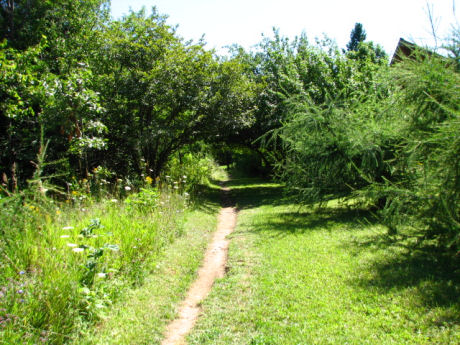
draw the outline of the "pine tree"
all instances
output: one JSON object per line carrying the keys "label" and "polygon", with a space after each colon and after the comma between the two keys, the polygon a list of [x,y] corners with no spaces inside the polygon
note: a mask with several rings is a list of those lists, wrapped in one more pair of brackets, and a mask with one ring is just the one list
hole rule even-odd
{"label": "pine tree", "polygon": [[363,42],[366,38],[366,33],[361,23],[356,23],[355,26],[351,32],[350,36],[350,40],[347,46],[348,51],[355,51],[358,49],[359,43]]}

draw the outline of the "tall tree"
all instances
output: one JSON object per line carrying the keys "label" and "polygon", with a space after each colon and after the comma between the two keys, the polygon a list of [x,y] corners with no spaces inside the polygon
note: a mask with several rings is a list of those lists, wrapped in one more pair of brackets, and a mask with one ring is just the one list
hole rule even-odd
{"label": "tall tree", "polygon": [[350,36],[350,40],[347,46],[348,51],[356,51],[358,48],[359,44],[365,40],[366,38],[366,33],[361,23],[356,23],[355,26],[351,32]]}

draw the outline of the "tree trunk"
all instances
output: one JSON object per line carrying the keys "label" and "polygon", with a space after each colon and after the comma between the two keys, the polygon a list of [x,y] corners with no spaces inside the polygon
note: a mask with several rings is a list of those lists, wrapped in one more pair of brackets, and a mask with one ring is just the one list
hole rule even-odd
{"label": "tree trunk", "polygon": [[14,11],[15,7],[14,0],[8,0],[7,2],[7,6],[6,11],[8,14],[8,31],[7,38],[10,42],[11,41],[13,40],[15,35],[14,18]]}

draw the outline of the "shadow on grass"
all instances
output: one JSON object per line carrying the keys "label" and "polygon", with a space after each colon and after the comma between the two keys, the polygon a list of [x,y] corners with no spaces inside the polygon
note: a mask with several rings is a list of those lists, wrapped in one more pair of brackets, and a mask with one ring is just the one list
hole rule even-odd
{"label": "shadow on grass", "polygon": [[325,231],[330,232],[339,230],[342,231],[353,231],[377,223],[377,219],[370,211],[361,209],[339,208],[323,208],[310,211],[303,211],[295,207],[290,211],[279,212],[275,214],[266,216],[262,222],[252,225],[251,232],[259,232],[267,234],[271,237],[281,238],[287,236],[318,231]]}
{"label": "shadow on grass", "polygon": [[[341,245],[342,249],[357,255],[363,252],[370,253],[369,265],[363,266],[362,270],[369,270],[372,274],[368,275],[358,272],[350,277],[349,283],[358,287],[381,294],[396,290],[414,289],[414,302],[430,310],[437,308],[436,316],[428,321],[438,326],[460,325],[460,270],[459,260],[455,261],[437,247],[423,243],[418,245],[413,236],[403,235],[390,236],[381,229],[373,231],[371,227],[379,224],[378,218],[370,210],[338,206],[306,211],[293,205],[292,211],[287,208],[275,210],[253,223],[248,231],[254,233],[261,233],[276,238],[319,231],[337,232],[363,230],[369,229],[367,236],[352,236]],[[291,203],[283,195],[282,186],[267,183],[267,181],[250,179],[238,179],[229,182],[240,209],[245,209],[268,205],[277,206]]]}
{"label": "shadow on grass", "polygon": [[[453,318],[449,317],[451,322],[460,323],[460,273],[458,260],[440,250],[440,248],[435,246],[426,244],[416,245],[408,243],[409,238],[392,244],[392,248],[389,247],[388,250],[398,247],[405,250],[394,251],[393,255],[380,260],[376,259],[372,264],[370,268],[374,274],[372,278],[364,278],[358,279],[354,282],[359,286],[379,291],[383,294],[392,289],[402,289],[415,287],[418,295],[422,302],[429,308],[442,307],[454,307],[457,311],[457,315]],[[362,244],[354,244],[362,248]]]}
{"label": "shadow on grass", "polygon": [[191,208],[205,212],[209,214],[214,213],[217,207],[221,205],[221,199],[222,197],[220,188],[216,186],[217,182],[216,184],[212,183],[211,185],[201,185],[197,186],[191,196]]}
{"label": "shadow on grass", "polygon": [[[376,231],[370,230],[366,236],[352,236],[339,247],[343,250],[348,250],[353,256],[365,252],[371,254],[367,265],[363,265],[362,270],[367,270],[373,274],[362,274],[361,270],[349,277],[349,284],[373,293],[384,294],[396,290],[414,289],[414,302],[428,310],[436,310],[435,317],[427,321],[439,326],[450,326],[460,324],[460,275],[458,263],[453,262],[451,257],[446,255],[436,247],[427,245],[416,245],[413,237],[399,235],[390,236],[380,230]],[[371,227],[379,224],[378,218],[371,212],[365,209],[353,208],[340,205],[310,210],[294,205],[290,207],[275,210],[250,225],[249,232],[263,234],[275,238],[311,233],[316,231],[339,232],[347,231],[351,233]],[[263,179],[239,178],[228,181],[226,185],[231,188],[231,198],[240,210],[250,209],[262,206],[278,206],[291,204],[290,200],[285,197],[282,186]],[[211,211],[215,205],[221,202],[221,191],[217,188],[203,187],[197,200],[200,208],[207,208]]]}
{"label": "shadow on grass", "polygon": [[284,196],[283,186],[266,179],[256,178],[239,178],[235,179],[232,179],[224,184],[231,189],[231,198],[236,201],[235,206],[240,210],[249,209],[267,205],[273,205],[271,206],[286,204],[290,202]]}

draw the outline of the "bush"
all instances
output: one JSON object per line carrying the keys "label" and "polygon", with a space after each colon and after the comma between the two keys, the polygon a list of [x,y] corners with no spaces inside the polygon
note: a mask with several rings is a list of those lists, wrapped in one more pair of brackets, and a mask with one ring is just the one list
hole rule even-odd
{"label": "bush", "polygon": [[209,183],[210,179],[212,179],[214,172],[218,170],[219,168],[217,164],[209,154],[203,152],[193,153],[189,152],[183,153],[178,153],[169,160],[165,174],[170,182],[172,187],[178,189],[189,192],[193,192],[201,185]]}

